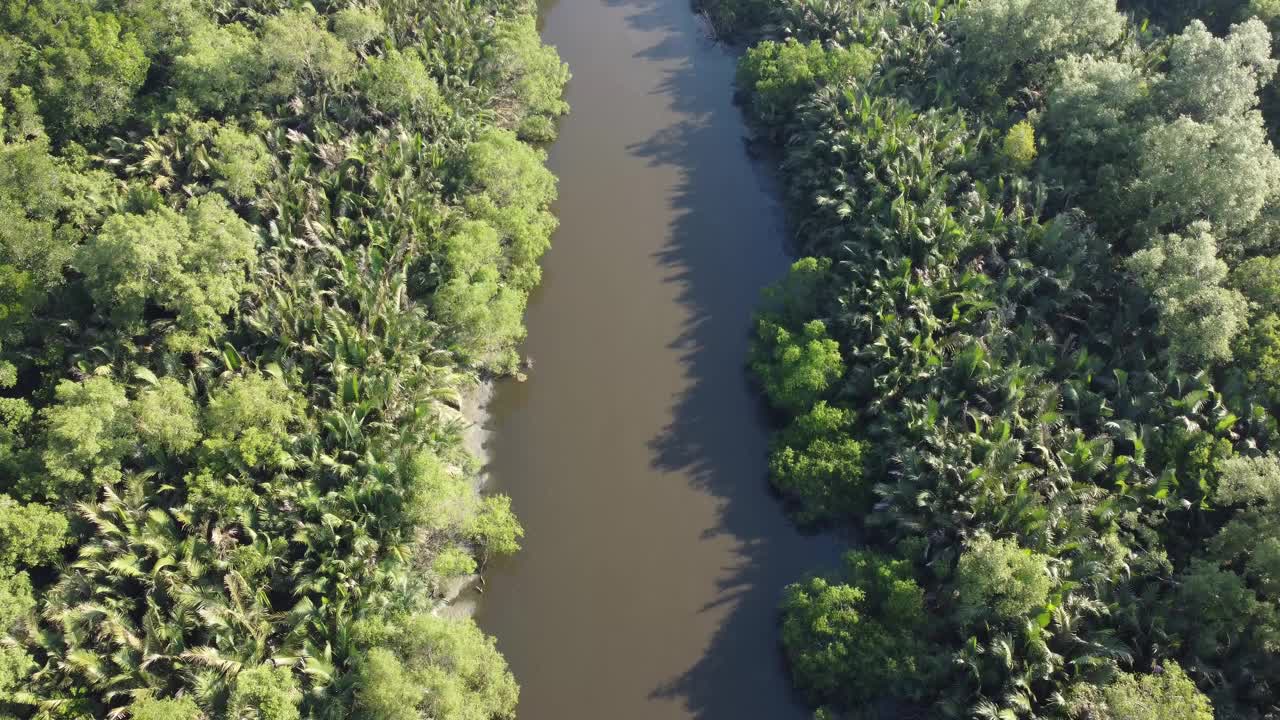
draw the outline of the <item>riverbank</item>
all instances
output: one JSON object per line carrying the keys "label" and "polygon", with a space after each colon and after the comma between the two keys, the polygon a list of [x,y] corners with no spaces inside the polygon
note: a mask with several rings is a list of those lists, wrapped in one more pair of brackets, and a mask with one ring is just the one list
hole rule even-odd
{"label": "riverbank", "polygon": [[[471,478],[471,486],[474,493],[479,497],[489,484],[488,466],[491,460],[487,446],[491,436],[489,407],[498,382],[524,380],[520,378],[497,378],[487,377],[477,380],[458,394],[458,407],[438,402],[437,409],[445,424],[455,423],[461,427],[461,445],[474,468],[448,467],[448,471],[466,475]],[[445,582],[439,593],[433,612],[440,617],[455,620],[468,620],[474,617],[482,596],[484,568],[480,568],[478,572],[454,577]]]}

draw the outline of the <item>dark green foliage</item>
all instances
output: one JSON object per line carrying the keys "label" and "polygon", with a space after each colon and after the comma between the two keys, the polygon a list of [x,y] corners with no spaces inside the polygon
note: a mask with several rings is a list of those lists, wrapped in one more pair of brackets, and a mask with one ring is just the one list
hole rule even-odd
{"label": "dark green foliage", "polygon": [[700,0],[695,6],[709,18],[718,32],[731,38],[752,38],[764,33],[773,23],[774,0]]}
{"label": "dark green foliage", "polygon": [[[864,707],[875,691],[920,704],[922,716],[1001,718],[1066,717],[1198,718],[1217,716],[1262,719],[1280,707],[1280,541],[1274,515],[1280,484],[1273,458],[1280,405],[1280,292],[1274,264],[1280,167],[1262,111],[1276,66],[1263,3],[1132,3],[1164,25],[1144,27],[1110,0],[840,0],[822,3],[705,2],[734,35],[766,38],[741,60],[739,85],[752,120],[781,145],[784,182],[802,261],[764,297],[750,362],[765,395],[784,416],[771,456],[771,479],[803,520],[859,526],[880,563],[917,566],[922,618],[902,621],[935,662],[895,665],[898,677],[884,678],[875,660],[857,668],[825,638],[901,632],[846,581],[812,580],[788,590],[783,634],[796,680],[832,716]],[[822,75],[823,62],[861,47],[870,69]]]}
{"label": "dark green foliage", "polygon": [[477,492],[477,463],[462,446],[457,401],[484,373],[514,369],[525,297],[538,281],[537,261],[550,240],[555,182],[528,139],[550,138],[568,71],[534,31],[533,4],[515,0],[487,2],[244,2],[0,0],[0,361],[0,716],[23,719],[128,717],[137,720],[332,720],[370,716],[480,720],[511,717],[518,689],[494,645],[473,624],[434,617],[447,582],[517,548],[522,531],[506,498]]}
{"label": "dark green foliage", "polygon": [[1274,7],[1269,0],[1123,0],[1117,4],[1124,10],[1133,13],[1136,17],[1176,33],[1193,20],[1201,20],[1218,32],[1224,32],[1230,24],[1254,15],[1260,16],[1267,20],[1273,19],[1274,13],[1267,10]]}

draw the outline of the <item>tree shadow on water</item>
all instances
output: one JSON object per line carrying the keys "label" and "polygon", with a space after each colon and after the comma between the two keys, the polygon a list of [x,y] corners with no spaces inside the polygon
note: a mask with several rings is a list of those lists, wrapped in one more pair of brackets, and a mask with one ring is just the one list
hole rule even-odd
{"label": "tree shadow on water", "polygon": [[677,169],[681,181],[670,199],[674,216],[665,245],[654,260],[667,270],[666,281],[676,286],[688,320],[670,346],[679,351],[687,378],[686,390],[673,399],[672,422],[650,443],[653,466],[666,477],[684,477],[719,503],[718,522],[704,533],[709,537],[730,538],[736,547],[732,563],[718,576],[716,597],[699,610],[724,617],[700,660],[653,691],[653,698],[682,702],[690,716],[705,720],[806,718],[809,714],[792,693],[777,647],[777,601],[783,587],[806,573],[834,565],[839,545],[833,538],[802,536],[789,522],[766,484],[767,419],[744,371],[752,313],[762,287],[784,274],[788,261],[784,251],[785,226],[770,172],[747,155],[741,112],[732,104],[733,54],[714,43],[685,0],[603,0],[627,12],[630,28],[653,35],[657,41],[637,54],[637,61],[663,64],[663,81],[651,92],[667,97],[674,122],[627,149],[652,164]]}

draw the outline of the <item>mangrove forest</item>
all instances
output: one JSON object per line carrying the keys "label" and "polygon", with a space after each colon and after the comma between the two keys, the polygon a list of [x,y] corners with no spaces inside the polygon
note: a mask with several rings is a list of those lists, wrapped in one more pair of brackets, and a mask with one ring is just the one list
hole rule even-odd
{"label": "mangrove forest", "polygon": [[1280,720],[1280,18],[1279,0],[0,0],[0,720]]}

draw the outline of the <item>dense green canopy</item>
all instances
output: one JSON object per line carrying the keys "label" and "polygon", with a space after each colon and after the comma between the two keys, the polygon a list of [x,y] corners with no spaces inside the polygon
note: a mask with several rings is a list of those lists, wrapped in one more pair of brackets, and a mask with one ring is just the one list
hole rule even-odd
{"label": "dense green canopy", "polygon": [[700,4],[727,35],[754,42],[741,61],[737,82],[760,138],[780,143],[784,184],[801,256],[789,277],[766,293],[749,364],[783,421],[770,464],[774,483],[803,523],[857,526],[871,548],[850,554],[845,572],[790,586],[783,600],[783,642],[798,686],[824,707],[819,717],[917,706],[921,717],[1040,718],[1271,718],[1280,708],[1280,295],[1280,166],[1273,41],[1280,5],[1264,1],[966,0],[703,0]]}
{"label": "dense green canopy", "polygon": [[469,621],[437,618],[446,587],[495,556],[515,551],[522,532],[505,497],[477,493],[476,462],[462,447],[457,401],[482,375],[514,371],[524,305],[552,230],[555,182],[533,142],[553,138],[568,70],[535,33],[533,0],[0,0],[0,593],[0,717],[281,720],[364,717],[481,720],[512,717],[518,688],[492,643]]}

